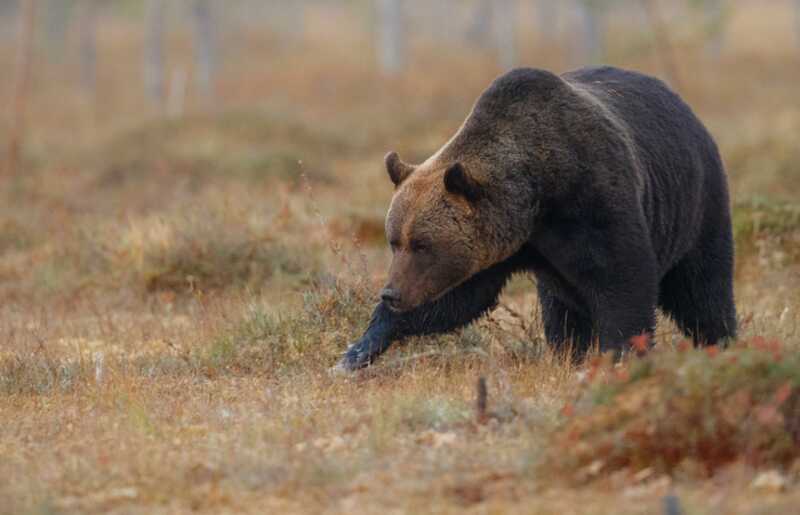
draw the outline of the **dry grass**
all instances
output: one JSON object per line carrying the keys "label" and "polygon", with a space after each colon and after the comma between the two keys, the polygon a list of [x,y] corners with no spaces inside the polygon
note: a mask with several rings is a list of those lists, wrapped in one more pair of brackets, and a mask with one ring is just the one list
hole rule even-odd
{"label": "dry grass", "polygon": [[[166,121],[156,118],[132,87],[136,70],[120,64],[135,61],[136,33],[126,23],[106,27],[96,113],[73,90],[49,87],[49,69],[39,69],[23,175],[2,183],[0,202],[0,513],[133,513],[216,512],[657,513],[665,495],[676,494],[687,513],[788,513],[800,503],[796,432],[800,339],[800,157],[798,150],[797,56],[760,42],[760,31],[785,18],[778,7],[750,7],[732,20],[731,50],[718,61],[709,60],[688,28],[676,33],[685,95],[717,136],[731,174],[738,258],[736,288],[742,325],[740,342],[718,356],[681,348],[681,337],[667,320],[659,324],[657,352],[618,368],[573,364],[544,345],[533,286],[525,277],[513,281],[493,316],[454,335],[415,339],[392,349],[373,368],[346,378],[331,378],[327,371],[350,341],[363,330],[388,261],[381,223],[391,192],[380,157],[393,148],[410,161],[423,159],[457,127],[475,96],[498,71],[486,55],[454,49],[432,52],[424,40],[416,48],[415,74],[385,81],[352,48],[367,45],[346,19],[332,25],[327,17],[312,11],[304,44],[265,55],[230,51],[217,111]],[[614,32],[615,63],[658,73],[658,60],[642,37]],[[564,54],[524,47],[524,61],[565,70]],[[475,412],[477,378],[487,378],[487,412]],[[261,34],[244,33],[242,42],[275,45]],[[779,356],[759,344],[779,340]]]}

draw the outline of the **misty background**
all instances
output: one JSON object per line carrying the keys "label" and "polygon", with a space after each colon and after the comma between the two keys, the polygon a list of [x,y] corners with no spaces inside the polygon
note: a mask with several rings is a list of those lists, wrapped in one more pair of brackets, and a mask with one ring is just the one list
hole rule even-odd
{"label": "misty background", "polygon": [[[800,157],[795,135],[800,128],[800,0],[573,0],[565,1],[523,0],[304,0],[288,2],[244,0],[1,0],[0,9],[0,68],[8,77],[0,83],[0,158],[5,175],[32,183],[57,176],[74,185],[79,178],[124,176],[134,183],[152,180],[153,170],[165,170],[154,180],[164,186],[183,172],[195,178],[207,171],[211,181],[221,181],[243,167],[254,176],[331,174],[345,146],[355,148],[365,162],[378,163],[385,152],[394,149],[409,160],[422,160],[451,135],[482,90],[498,75],[516,66],[540,67],[559,73],[585,65],[611,64],[659,76],[689,102],[717,139],[731,177],[734,195],[792,198],[800,187],[796,163]],[[323,151],[295,140],[296,148],[274,148],[276,140],[242,139],[229,120],[244,113],[262,122],[281,123],[292,120],[305,127],[328,131],[348,140]],[[188,141],[172,151],[183,160],[178,163],[162,158],[169,144],[150,123],[186,120],[168,128]],[[221,140],[192,133],[198,115]],[[219,163],[235,157],[245,165]],[[360,162],[348,172],[359,176]]]}
{"label": "misty background", "polygon": [[[124,88],[137,88],[150,106],[172,116],[181,114],[188,104],[214,107],[238,100],[230,84],[250,72],[269,66],[303,67],[301,55],[312,47],[316,58],[337,60],[339,51],[385,78],[427,73],[431,66],[447,68],[450,55],[465,51],[478,58],[493,61],[499,71],[522,65],[547,65],[561,70],[586,64],[613,63],[644,56],[657,63],[659,73],[679,87],[684,74],[694,73],[681,65],[689,46],[709,60],[722,60],[743,51],[755,55],[766,48],[782,47],[800,56],[800,1],[692,0],[670,2],[651,0],[435,0],[299,0],[290,2],[245,0],[218,2],[208,0],[3,0],[0,4],[0,39],[6,51],[24,46],[26,30],[32,30],[34,68],[43,80],[59,82],[62,91],[78,91],[98,107],[115,108],[110,89],[124,85],[105,83],[106,75],[125,77]],[[765,25],[762,39],[737,37],[737,13],[757,7],[783,11],[781,26]],[[285,56],[285,60],[267,63],[275,54]],[[275,91],[263,91],[265,98]]]}

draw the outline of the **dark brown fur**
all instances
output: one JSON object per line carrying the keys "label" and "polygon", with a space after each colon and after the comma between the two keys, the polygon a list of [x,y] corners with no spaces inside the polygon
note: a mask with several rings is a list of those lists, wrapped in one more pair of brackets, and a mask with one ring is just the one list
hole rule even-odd
{"label": "dark brown fur", "polygon": [[367,333],[346,353],[341,365],[348,370],[369,363],[394,340],[409,335],[442,332],[463,326],[493,307],[506,279],[515,272],[528,271],[536,275],[547,339],[558,346],[570,340],[582,352],[596,339],[602,349],[620,350],[634,335],[653,332],[656,305],[674,318],[681,328],[699,343],[712,343],[735,335],[736,322],[732,286],[733,250],[726,178],[714,141],[686,104],[658,80],[636,73],[610,68],[583,69],[559,77],[543,70],[519,69],[498,78],[478,100],[462,127],[443,148],[419,166],[407,165],[391,152],[385,166],[397,188],[386,219],[386,232],[394,253],[388,282]]}

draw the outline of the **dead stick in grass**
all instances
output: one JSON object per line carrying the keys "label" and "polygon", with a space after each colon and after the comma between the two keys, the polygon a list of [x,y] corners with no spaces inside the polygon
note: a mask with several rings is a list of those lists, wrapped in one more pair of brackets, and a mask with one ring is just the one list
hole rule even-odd
{"label": "dead stick in grass", "polygon": [[480,376],[477,382],[476,411],[476,422],[483,425],[488,419],[487,407],[488,399],[487,400],[488,395],[486,381],[485,377]]}
{"label": "dead stick in grass", "polygon": [[25,121],[33,55],[35,19],[36,15],[36,0],[24,0],[21,7],[19,34],[13,103],[11,111],[13,115],[7,154],[6,172],[9,177],[15,176],[19,165],[19,157],[23,141],[25,129]]}

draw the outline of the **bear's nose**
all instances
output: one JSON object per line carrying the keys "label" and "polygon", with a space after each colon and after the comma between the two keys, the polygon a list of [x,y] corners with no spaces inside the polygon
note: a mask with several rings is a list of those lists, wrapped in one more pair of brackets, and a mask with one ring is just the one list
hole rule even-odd
{"label": "bear's nose", "polygon": [[400,300],[400,295],[398,291],[394,289],[390,288],[384,288],[380,293],[381,300],[391,307],[395,306]]}

